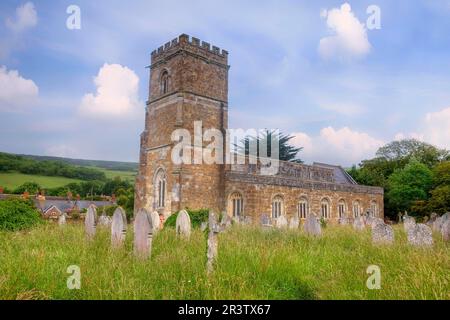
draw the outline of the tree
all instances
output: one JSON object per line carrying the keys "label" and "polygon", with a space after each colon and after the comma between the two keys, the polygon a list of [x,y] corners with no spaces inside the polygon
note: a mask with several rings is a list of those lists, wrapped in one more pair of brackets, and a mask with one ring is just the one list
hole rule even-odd
{"label": "tree", "polygon": [[30,228],[41,222],[40,214],[34,207],[31,201],[26,201],[26,200],[10,198],[5,200],[0,201],[0,231],[17,231]]}
{"label": "tree", "polygon": [[264,153],[262,148],[267,148],[267,156],[270,157],[272,156],[271,152],[272,142],[278,140],[279,150],[279,160],[285,161],[289,161],[293,162],[302,163],[303,161],[297,158],[296,158],[299,151],[303,149],[302,147],[295,147],[289,144],[289,141],[295,137],[291,135],[284,134],[280,132],[278,136],[274,130],[265,129],[265,130],[262,136],[248,136],[243,139],[240,144],[234,144],[237,148],[237,152],[241,154],[249,155],[250,151],[250,146],[254,144],[257,148],[256,152],[258,157],[260,156],[260,153]]}
{"label": "tree", "polygon": [[41,190],[41,186],[38,184],[34,182],[25,182],[14,190],[14,193],[17,194],[22,194],[26,191],[30,194],[36,194]]}
{"label": "tree", "polygon": [[450,185],[443,185],[445,186],[440,186],[436,188],[431,191],[431,197],[428,202],[428,208],[430,212],[435,212],[441,214],[443,214],[447,212],[450,212]]}
{"label": "tree", "polygon": [[415,201],[423,200],[427,200],[433,181],[432,171],[425,165],[415,160],[410,161],[404,168],[396,171],[389,177],[388,182],[389,190],[387,193],[389,205],[392,210],[396,210],[398,212],[408,210],[409,212]]}

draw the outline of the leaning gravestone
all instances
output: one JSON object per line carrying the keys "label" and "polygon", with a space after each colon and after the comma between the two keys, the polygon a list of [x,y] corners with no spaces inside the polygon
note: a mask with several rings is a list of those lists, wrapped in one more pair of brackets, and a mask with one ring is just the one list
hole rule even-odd
{"label": "leaning gravestone", "polygon": [[282,215],[276,219],[275,224],[278,229],[282,229],[287,228],[288,224],[288,222],[285,216],[283,215]]}
{"label": "leaning gravestone", "polygon": [[354,219],[353,226],[354,229],[359,231],[364,230],[365,226],[364,220],[363,217],[358,217]]}
{"label": "leaning gravestone", "polygon": [[299,227],[300,222],[298,217],[294,215],[293,218],[292,216],[289,222],[289,229],[293,230],[297,230]]}
{"label": "leaning gravestone", "polygon": [[214,263],[216,259],[218,252],[218,234],[220,231],[220,226],[218,225],[216,215],[212,212],[209,213],[208,224],[209,230],[207,244],[207,273],[209,274],[213,271],[214,267]]}
{"label": "leaning gravestone", "polygon": [[120,207],[118,207],[114,212],[112,219],[111,228],[111,242],[112,246],[116,248],[122,246],[124,242],[126,235],[127,227],[127,223],[126,216],[124,210]]}
{"label": "leaning gravestone", "polygon": [[160,229],[161,227],[161,221],[158,212],[154,211],[150,214],[150,216],[152,221],[153,231],[153,235],[156,235]]}
{"label": "leaning gravestone", "polygon": [[58,225],[65,225],[66,223],[66,217],[65,213],[62,213],[58,218]]}
{"label": "leaning gravestone", "polygon": [[321,234],[321,227],[320,223],[317,218],[314,214],[310,214],[306,219],[304,225],[304,232],[307,234],[315,236],[320,236]]}
{"label": "leaning gravestone", "polygon": [[383,222],[375,224],[374,222],[372,225],[372,240],[374,244],[390,244],[394,242],[394,232],[391,226],[387,225]]}
{"label": "leaning gravestone", "polygon": [[134,221],[134,254],[138,257],[142,259],[147,259],[151,254],[152,240],[153,232],[154,228],[153,228],[151,215],[148,213],[146,209],[140,209],[136,215]]}
{"label": "leaning gravestone", "polygon": [[403,218],[404,228],[405,232],[408,232],[409,230],[414,228],[416,224],[415,219],[412,217],[405,215]]}
{"label": "leaning gravestone", "polygon": [[424,224],[415,224],[414,227],[410,227],[408,230],[407,234],[407,238],[409,243],[415,246],[431,246],[433,245],[433,241],[432,232],[431,228],[427,226]]}
{"label": "leaning gravestone", "polygon": [[441,232],[443,240],[443,241],[448,242],[450,242],[450,219],[448,219],[442,224],[441,228]]}
{"label": "leaning gravestone", "polygon": [[93,238],[95,234],[96,230],[97,213],[94,205],[90,205],[87,210],[87,212],[85,216],[85,228],[86,234],[88,238]]}
{"label": "leaning gravestone", "polygon": [[189,215],[186,210],[181,210],[178,214],[176,221],[176,234],[188,239],[190,237],[191,231],[191,221]]}

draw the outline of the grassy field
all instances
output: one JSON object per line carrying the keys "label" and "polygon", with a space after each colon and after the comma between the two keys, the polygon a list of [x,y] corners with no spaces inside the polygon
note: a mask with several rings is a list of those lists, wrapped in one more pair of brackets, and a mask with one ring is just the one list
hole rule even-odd
{"label": "grassy field", "polygon": [[[125,248],[117,250],[110,249],[109,231],[100,229],[92,242],[85,240],[82,225],[67,225],[61,228],[54,224],[47,224],[28,232],[12,233],[0,232],[0,299],[7,299],[450,299],[450,248],[437,237],[434,249],[417,249],[406,244],[405,234],[400,227],[396,227],[396,243],[392,246],[375,246],[371,244],[370,231],[359,233],[348,227],[328,227],[322,238],[309,238],[297,232],[266,231],[247,227],[235,227],[219,235],[219,253],[215,272],[207,278],[205,270],[206,257],[206,237],[199,229],[194,231],[189,241],[178,240],[173,229],[166,228],[154,238],[152,257],[146,261],[135,260],[132,253],[132,233],[128,232]],[[369,290],[366,286],[367,277],[366,268],[373,263],[381,268],[381,290]],[[66,271],[69,265],[78,265],[81,269],[81,290],[67,290],[66,282],[69,275]]]}
{"label": "grassy field", "polygon": [[112,179],[116,177],[120,177],[122,180],[126,180],[132,183],[134,183],[137,172],[131,171],[125,171],[113,170],[96,167],[89,167],[103,172],[104,172],[107,178]]}
{"label": "grassy field", "polygon": [[74,182],[81,182],[81,180],[62,177],[57,177],[34,175],[24,174],[16,172],[9,172],[7,173],[0,173],[0,186],[5,187],[9,189],[13,189],[21,185],[26,182],[35,182],[45,188],[53,188],[63,186],[69,183]]}

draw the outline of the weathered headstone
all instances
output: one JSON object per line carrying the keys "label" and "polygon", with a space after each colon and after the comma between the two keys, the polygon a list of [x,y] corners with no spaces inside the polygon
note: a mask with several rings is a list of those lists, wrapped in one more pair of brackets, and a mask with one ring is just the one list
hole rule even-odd
{"label": "weathered headstone", "polygon": [[363,217],[358,217],[354,219],[353,223],[353,227],[354,229],[359,231],[364,230],[365,226],[364,220]]}
{"label": "weathered headstone", "polygon": [[176,221],[176,234],[188,239],[190,237],[191,231],[191,221],[188,212],[185,210],[181,210],[178,214]]}
{"label": "weathered headstone", "polygon": [[285,215],[281,215],[276,219],[275,224],[278,229],[283,229],[288,227],[288,222]]}
{"label": "weathered headstone", "polygon": [[214,267],[214,263],[216,259],[218,252],[218,238],[217,236],[220,231],[220,226],[218,225],[216,216],[214,212],[210,212],[209,215],[208,222],[209,230],[207,244],[207,273],[209,274],[213,271]]}
{"label": "weathered headstone", "polygon": [[65,213],[62,213],[58,218],[58,225],[65,225],[66,223],[66,217]]}
{"label": "weathered headstone", "polygon": [[289,222],[289,229],[293,230],[297,230],[299,227],[300,222],[298,217],[295,215],[292,217],[291,218]]}
{"label": "weathered headstone", "polygon": [[158,212],[154,211],[153,210],[150,214],[151,221],[152,223],[153,231],[153,235],[156,235],[160,229],[161,227],[161,221]]}
{"label": "weathered headstone", "polygon": [[114,212],[112,219],[111,228],[111,243],[113,247],[118,247],[122,246],[125,240],[127,228],[127,223],[126,216],[124,210],[120,207],[118,207]]}
{"label": "weathered headstone", "polygon": [[154,229],[152,224],[153,222],[151,216],[146,209],[140,209],[136,215],[134,221],[134,252],[136,256],[143,259],[147,259],[151,255],[152,239]]}
{"label": "weathered headstone", "polygon": [[111,218],[105,214],[103,214],[99,217],[98,222],[98,226],[100,226],[107,227],[111,225]]}
{"label": "weathered headstone", "polygon": [[384,220],[380,218],[372,218],[370,225],[372,228],[379,224],[384,224]]}
{"label": "weathered headstone", "polygon": [[342,217],[341,219],[340,217],[338,221],[340,225],[348,225],[349,223],[349,219],[346,217]]}
{"label": "weathered headstone", "polygon": [[380,223],[372,223],[372,240],[374,244],[390,244],[394,242],[394,232],[391,226],[387,225],[383,222],[378,222]]}
{"label": "weathered headstone", "polygon": [[441,231],[442,237],[445,242],[450,242],[450,219],[448,219],[442,224],[441,229]]}
{"label": "weathered headstone", "polygon": [[432,246],[433,244],[432,229],[427,226],[424,224],[415,224],[414,226],[409,228],[407,232],[407,238],[409,243],[415,246]]}
{"label": "weathered headstone", "polygon": [[93,238],[95,234],[96,230],[97,213],[94,205],[90,205],[87,210],[87,212],[85,216],[85,228],[86,234],[88,238]]}
{"label": "weathered headstone", "polygon": [[228,228],[232,226],[232,220],[228,214],[224,212],[222,215],[221,221],[220,223],[223,228]]}
{"label": "weathered headstone", "polygon": [[260,217],[260,224],[263,226],[271,226],[271,222],[269,216],[265,214],[262,214]]}
{"label": "weathered headstone", "polygon": [[404,228],[405,232],[407,232],[411,229],[415,227],[416,223],[414,218],[406,215],[404,217],[403,215],[403,220]]}
{"label": "weathered headstone", "polygon": [[315,236],[320,236],[321,234],[321,226],[319,221],[315,215],[314,214],[310,214],[306,219],[304,225],[304,232],[307,234]]}

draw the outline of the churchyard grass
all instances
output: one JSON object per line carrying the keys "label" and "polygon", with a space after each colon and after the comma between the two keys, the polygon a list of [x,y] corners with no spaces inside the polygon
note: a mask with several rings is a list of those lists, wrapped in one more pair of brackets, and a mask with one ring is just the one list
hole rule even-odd
{"label": "churchyard grass", "polygon": [[[436,235],[434,248],[415,248],[407,244],[406,236],[402,226],[395,226],[395,244],[372,246],[370,230],[359,232],[348,226],[327,226],[320,238],[308,237],[296,231],[264,230],[255,227],[235,226],[219,235],[219,250],[214,272],[208,276],[206,272],[206,234],[197,229],[193,230],[189,240],[177,237],[173,228],[167,228],[158,233],[153,242],[151,260],[141,261],[133,255],[132,230],[130,225],[124,247],[111,250],[109,229],[99,228],[93,240],[87,241],[82,223],[70,223],[62,227],[48,223],[29,231],[21,232],[0,232],[0,299],[7,299],[450,299],[450,247]],[[369,265],[378,265],[381,271],[381,290],[369,290],[365,284],[370,275],[365,272]],[[81,289],[68,290],[66,283],[68,276],[67,269],[72,264],[81,268]]]}

